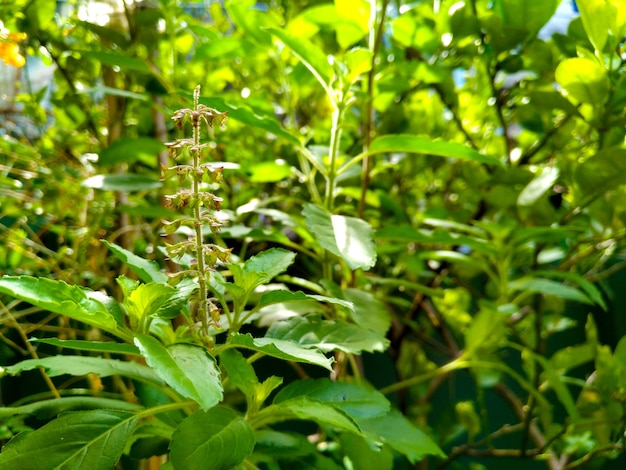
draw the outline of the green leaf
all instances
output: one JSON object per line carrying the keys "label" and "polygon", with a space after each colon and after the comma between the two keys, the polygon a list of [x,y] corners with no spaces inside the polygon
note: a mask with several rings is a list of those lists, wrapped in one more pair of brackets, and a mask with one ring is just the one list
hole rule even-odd
{"label": "green leaf", "polygon": [[294,262],[296,254],[286,250],[278,248],[272,248],[252,257],[245,262],[242,269],[232,269],[235,284],[242,287],[246,292],[250,292],[260,285],[266,284],[278,275],[287,270],[290,265]]}
{"label": "green leaf", "polygon": [[552,18],[562,0],[525,0],[521,1],[499,0],[494,0],[494,9],[503,20],[504,25],[526,31],[528,36],[535,37],[541,28]]}
{"label": "green leaf", "polygon": [[23,30],[35,36],[37,31],[43,30],[54,18],[56,3],[54,0],[35,0],[31,2],[28,2],[22,13],[24,14],[24,23],[22,26]]}
{"label": "green leaf", "polygon": [[330,90],[329,85],[331,79],[333,75],[333,71],[330,65],[328,56],[310,42],[305,39],[294,36],[280,29],[274,28],[268,28],[268,31],[282,41],[302,62],[322,85],[327,92]]}
{"label": "green leaf", "polygon": [[610,1],[604,0],[576,0],[576,2],[585,31],[591,43],[600,54],[605,46],[608,38],[610,26],[614,16],[614,12]]}
{"label": "green leaf", "polygon": [[263,338],[254,338],[249,334],[244,335],[240,334],[236,334],[231,337],[230,345],[237,346],[263,353],[270,356],[289,361],[306,363],[316,365],[332,370],[333,360],[327,357],[316,348],[306,347],[301,346],[291,341],[278,339],[269,337]]}
{"label": "green leaf", "polygon": [[220,378],[220,373],[214,359],[205,348],[198,345],[183,343],[176,343],[166,347],[153,337],[141,334],[136,336],[135,343],[145,358],[148,365],[153,368],[157,375],[181,395],[195,400],[205,411],[214,406],[223,399],[223,391]]}
{"label": "green leaf", "polygon": [[372,52],[368,49],[360,47],[352,49],[346,53],[345,62],[348,68],[347,80],[350,82],[354,82],[363,74],[371,70],[372,66]]}
{"label": "green leaf", "polygon": [[586,58],[578,57],[563,60],[558,66],[555,72],[555,78],[558,83],[565,91],[568,97],[576,103],[587,103],[596,106],[605,102],[609,98],[610,84],[609,79],[603,66],[597,60]]}
{"label": "green leaf", "polygon": [[357,385],[340,382],[333,382],[326,378],[320,379],[309,379],[293,382],[281,390],[274,399],[275,404],[283,402],[299,396],[305,396],[341,409],[354,418],[370,418],[388,413],[390,409],[390,403],[380,392]]}
{"label": "green leaf", "polygon": [[327,352],[338,350],[353,354],[359,354],[363,351],[374,352],[384,352],[388,346],[389,342],[384,335],[341,320],[322,320],[319,316],[311,315],[304,317],[296,316],[284,321],[274,322],[268,330],[265,336],[295,343],[303,347],[315,347]]}
{"label": "green leaf", "polygon": [[216,407],[206,411],[199,411],[187,417],[173,434],[170,446],[171,453],[170,458],[175,470],[230,470],[238,466],[252,453],[255,443],[254,433],[249,424],[232,410],[224,407]]}
{"label": "green leaf", "polygon": [[147,137],[124,137],[114,141],[113,144],[106,148],[99,154],[98,164],[110,166],[122,163],[131,163],[141,159],[148,159],[152,160],[161,152],[165,150],[164,144],[160,141],[156,139]]}
{"label": "green leaf", "polygon": [[256,387],[259,383],[257,376],[252,366],[243,356],[240,352],[234,349],[228,349],[221,352],[219,356],[220,364],[225,370],[231,382],[247,396],[253,396]]}
{"label": "green leaf", "polygon": [[71,396],[39,401],[25,405],[13,407],[0,407],[0,419],[5,419],[11,416],[24,415],[31,415],[36,417],[41,420],[48,420],[64,412],[76,410],[101,409],[128,411],[136,411],[144,408],[140,405],[126,401],[107,398],[103,398],[86,396]]}
{"label": "green leaf", "polygon": [[161,272],[160,268],[156,262],[144,259],[125,249],[120,246],[105,240],[101,240],[112,252],[116,257],[124,263],[144,282],[167,282],[168,278],[166,274]]}
{"label": "green leaf", "polygon": [[117,328],[117,323],[104,304],[97,298],[105,295],[76,286],[71,286],[62,281],[57,281],[45,278],[36,278],[28,276],[17,277],[6,276],[0,279],[0,292],[54,313],[61,314],[96,327],[115,332]]}
{"label": "green leaf", "polygon": [[297,396],[297,397],[274,404],[264,409],[262,413],[272,416],[276,416],[280,420],[289,419],[288,415],[292,415],[300,419],[314,421],[321,425],[326,425],[334,428],[359,434],[361,434],[361,429],[355,420],[345,412],[334,406],[332,406],[306,396]]}
{"label": "green leaf", "polygon": [[82,470],[87,468],[95,470],[110,470],[115,467],[137,423],[135,415],[126,412],[107,410],[93,410],[65,413],[37,430],[19,434],[5,446],[0,454],[0,467],[24,470],[54,469],[63,470]]}
{"label": "green leaf", "polygon": [[576,284],[581,288],[591,301],[606,311],[608,308],[599,289],[581,275],[573,272],[554,271],[556,270],[549,271],[537,270],[534,275],[540,276],[551,277],[568,281],[568,282]]}
{"label": "green leaf", "polygon": [[401,152],[423,154],[474,161],[482,163],[501,166],[501,162],[497,158],[484,155],[465,145],[455,142],[448,142],[437,139],[433,140],[425,137],[398,134],[400,135],[386,135],[378,137],[373,141],[368,151],[368,154],[392,153]]}
{"label": "green leaf", "polygon": [[60,376],[66,374],[77,376],[84,376],[90,374],[94,374],[100,377],[119,375],[161,386],[163,383],[157,374],[150,368],[133,361],[126,361],[96,357],[63,355],[36,359],[29,359],[0,369],[0,375],[18,375],[22,372],[43,368],[50,377]]}
{"label": "green leaf", "polygon": [[390,447],[386,445],[379,448],[371,445],[366,438],[350,433],[342,433],[339,437],[339,441],[354,469],[365,470],[393,470],[394,455]]}
{"label": "green leaf", "polygon": [[273,458],[286,458],[290,460],[295,457],[312,454],[316,451],[315,447],[308,441],[306,437],[300,434],[282,432],[266,429],[256,431],[255,455],[269,456]]}
{"label": "green leaf", "polygon": [[130,344],[107,341],[64,340],[56,338],[46,338],[42,339],[36,338],[30,338],[29,341],[39,343],[48,344],[57,347],[78,350],[113,354],[134,355],[140,355],[139,350],[134,346]]}
{"label": "green leaf", "polygon": [[81,185],[90,188],[108,191],[128,191],[126,192],[149,190],[155,189],[161,187],[162,183],[158,180],[152,177],[135,174],[107,174],[105,175],[95,175],[83,181]]}
{"label": "green leaf", "polygon": [[419,429],[415,427],[401,414],[398,411],[394,410],[385,416],[358,420],[359,424],[368,437],[373,437],[387,444],[393,449],[401,454],[405,455],[412,464],[420,461],[427,455],[445,457],[444,453],[434,441]]}
{"label": "green leaf", "polygon": [[509,283],[509,288],[514,291],[518,291],[525,296],[529,294],[537,293],[545,295],[559,297],[567,300],[589,304],[593,303],[589,297],[582,291],[574,287],[566,285],[556,281],[545,279],[530,277],[525,277]]}
{"label": "green leaf", "polygon": [[89,51],[85,51],[81,53],[87,57],[95,59],[97,62],[114,67],[118,67],[124,70],[131,70],[150,74],[151,70],[148,64],[145,60],[131,57],[126,55],[108,52],[91,50]]}
{"label": "green leaf", "polygon": [[[167,310],[166,303],[177,294],[177,290],[168,284],[151,282],[146,284],[141,284],[134,288],[124,300],[124,305],[129,315],[138,321],[146,316],[160,316],[156,314],[162,309]],[[175,317],[179,312],[175,310],[173,314],[169,318]],[[164,314],[163,318],[168,318],[168,316]]]}
{"label": "green leaf", "polygon": [[351,269],[361,269],[368,270],[376,263],[376,254],[373,241],[373,228],[364,220],[352,217],[336,215],[331,214],[319,205],[305,204],[303,211],[309,230],[314,234],[321,247],[342,258]]}
{"label": "green leaf", "polygon": [[274,161],[270,161],[252,164],[246,167],[246,171],[249,175],[249,180],[254,183],[266,183],[282,181],[290,176],[292,171],[291,166],[287,164],[287,162],[283,160],[278,160]]}
{"label": "green leaf", "polygon": [[295,302],[307,301],[332,303],[340,306],[349,312],[354,312],[354,307],[351,301],[325,296],[313,294],[305,294],[300,291],[294,292],[283,290],[273,290],[262,294],[257,306],[262,307],[276,303]]}
{"label": "green leaf", "polygon": [[518,206],[532,206],[548,192],[553,186],[559,176],[559,169],[555,167],[543,167],[534,178],[522,191],[518,197],[517,202]]}
{"label": "green leaf", "polygon": [[348,311],[351,318],[359,327],[366,329],[371,330],[381,335],[385,335],[391,326],[391,315],[384,303],[377,299],[370,293],[359,289],[348,288],[342,290],[343,297],[353,305],[352,311]]}

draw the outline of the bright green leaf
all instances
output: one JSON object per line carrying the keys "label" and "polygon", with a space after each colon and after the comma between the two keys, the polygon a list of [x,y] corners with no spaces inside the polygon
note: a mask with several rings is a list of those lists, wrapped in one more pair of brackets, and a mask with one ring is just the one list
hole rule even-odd
{"label": "bright green leaf", "polygon": [[243,356],[240,352],[234,349],[228,349],[221,352],[219,356],[220,364],[227,373],[228,377],[233,384],[238,388],[247,396],[253,396],[256,386],[259,382],[253,367]]}
{"label": "bright green leaf", "polygon": [[332,370],[333,360],[326,357],[322,352],[315,348],[306,346],[301,346],[291,341],[273,338],[269,337],[265,338],[254,338],[249,334],[244,335],[240,334],[236,334],[231,337],[230,344],[266,354],[270,356],[289,361],[306,363],[316,365]]}
{"label": "bright green leaf", "polygon": [[518,291],[525,295],[536,293],[559,297],[567,300],[589,304],[593,303],[589,297],[582,291],[574,287],[553,280],[529,277],[525,277],[509,283],[509,288],[514,291]]}
{"label": "bright green leaf", "polygon": [[78,410],[101,409],[128,411],[137,411],[143,408],[141,405],[127,401],[105,398],[86,396],[70,396],[39,401],[25,405],[10,407],[0,407],[0,419],[5,419],[11,416],[26,415],[34,416],[41,420],[46,420],[51,419],[64,412]]}
{"label": "bright green leaf", "polygon": [[120,246],[102,239],[102,243],[109,247],[113,254],[130,268],[144,282],[166,282],[168,278],[166,274],[161,271],[157,263],[140,257]]}
{"label": "bright green leaf", "polygon": [[521,1],[499,0],[495,0],[493,9],[499,14],[503,21],[504,25],[526,31],[528,35],[534,37],[545,24],[552,18],[562,0],[525,0]]}
{"label": "bright green leaf", "polygon": [[312,204],[305,204],[303,212],[309,230],[314,234],[322,247],[344,260],[351,269],[370,269],[376,263],[376,254],[373,241],[373,231],[370,225],[364,220],[352,217],[336,215],[331,214],[320,206]]}
{"label": "bright green leaf", "polygon": [[609,98],[610,82],[605,70],[596,60],[578,57],[563,60],[558,66],[555,72],[555,78],[558,83],[565,91],[570,99],[577,103],[587,103],[596,106],[605,102]]}
{"label": "bright green leaf", "polygon": [[175,390],[185,397],[194,399],[205,411],[214,406],[222,400],[223,394],[219,370],[213,357],[208,353],[206,349],[198,345],[183,343],[176,343],[166,347],[153,337],[146,335],[137,335],[134,342],[140,350],[146,361],[163,380]]}
{"label": "bright green leaf", "polygon": [[5,374],[12,375],[18,375],[22,372],[41,368],[45,369],[48,376],[52,377],[64,375],[83,376],[94,374],[100,377],[106,377],[116,375],[123,376],[161,386],[162,382],[158,375],[150,368],[136,362],[86,356],[78,356],[60,355],[43,358],[25,360],[13,365],[0,369],[0,376]]}
{"label": "bright green leaf", "polygon": [[97,298],[105,295],[76,286],[71,286],[64,282],[45,278],[37,278],[26,276],[18,277],[6,276],[0,279],[0,292],[21,300],[51,312],[61,314],[96,327],[102,328],[108,331],[116,331],[117,323],[104,304]]}
{"label": "bright green leaf", "polygon": [[373,141],[368,151],[369,154],[390,153],[402,152],[432,155],[451,158],[476,161],[482,163],[494,165],[502,165],[497,158],[484,155],[465,145],[455,142],[448,142],[436,139],[435,140],[418,136],[398,134],[400,135],[386,135],[378,137]]}
{"label": "bright green leaf", "polygon": [[256,183],[266,183],[282,181],[291,175],[291,167],[283,160],[277,160],[275,161],[271,161],[252,164],[246,167],[246,171],[249,175],[249,181]]}
{"label": "bright green leaf", "polygon": [[384,352],[390,343],[383,334],[340,320],[323,320],[318,316],[310,315],[305,317],[296,316],[284,321],[273,322],[265,336],[295,343],[303,347],[315,347],[328,352],[335,350],[340,350],[348,353],[359,354],[363,351],[374,352]]}

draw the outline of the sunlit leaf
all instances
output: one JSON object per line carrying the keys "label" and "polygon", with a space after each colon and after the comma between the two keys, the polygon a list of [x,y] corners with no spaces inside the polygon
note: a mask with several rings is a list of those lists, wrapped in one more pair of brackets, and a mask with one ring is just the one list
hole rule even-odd
{"label": "sunlit leaf", "polygon": [[185,343],[176,343],[166,347],[153,337],[146,335],[136,335],[135,343],[151,368],[169,385],[183,396],[194,399],[205,411],[214,406],[222,400],[223,394],[219,370],[213,357],[202,346]]}

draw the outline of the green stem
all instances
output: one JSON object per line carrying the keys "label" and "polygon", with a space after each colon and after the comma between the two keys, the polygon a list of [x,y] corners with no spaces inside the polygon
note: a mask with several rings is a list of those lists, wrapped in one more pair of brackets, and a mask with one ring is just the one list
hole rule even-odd
{"label": "green stem", "polygon": [[329,149],[329,158],[328,173],[325,197],[325,206],[329,213],[333,211],[336,180],[338,175],[337,170],[337,165],[339,158],[343,119],[346,108],[345,98],[341,98],[333,112],[332,119],[332,125]]}
{"label": "green stem", "polygon": [[[193,170],[192,174],[193,186],[192,192],[195,197],[194,210],[193,208],[194,220],[197,270],[199,289],[199,304],[198,309],[201,315],[202,331],[205,336],[209,336],[208,327],[208,321],[210,313],[207,301],[207,291],[205,271],[201,213],[200,198],[200,180],[201,176],[198,176],[200,153],[200,118],[199,114],[192,114],[193,140],[193,147],[191,151],[193,159]],[[200,86],[196,86],[194,90],[194,112],[198,112],[199,102]]]}

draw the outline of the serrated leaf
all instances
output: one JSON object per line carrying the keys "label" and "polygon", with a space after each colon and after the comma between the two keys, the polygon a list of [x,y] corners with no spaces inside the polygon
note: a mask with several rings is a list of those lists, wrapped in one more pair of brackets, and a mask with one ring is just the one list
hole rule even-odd
{"label": "serrated leaf", "polygon": [[234,285],[242,288],[246,292],[250,292],[260,285],[266,284],[276,276],[287,270],[290,265],[295,261],[295,253],[279,248],[272,248],[252,257],[246,261],[242,267],[235,265],[231,266],[231,270],[234,278]]}
{"label": "serrated leaf", "polygon": [[117,463],[137,423],[137,416],[127,412],[107,410],[93,410],[65,413],[35,431],[22,433],[10,441],[0,452],[0,467],[9,469],[32,470],[48,469],[61,470],[82,470],[87,468],[95,470],[111,470]]}
{"label": "serrated leaf", "polygon": [[326,378],[320,379],[309,379],[293,382],[281,390],[274,399],[274,403],[280,403],[302,395],[336,407],[344,411],[354,418],[369,418],[386,414],[390,409],[390,403],[380,392],[357,385],[340,382],[333,382]]}
{"label": "serrated leaf", "polygon": [[331,214],[319,205],[305,204],[303,211],[308,228],[315,236],[321,247],[343,259],[351,269],[370,269],[376,263],[376,254],[373,241],[373,228],[364,220],[352,217]]}
{"label": "serrated leaf", "polygon": [[230,470],[238,466],[252,453],[255,442],[254,432],[248,423],[229,408],[221,407],[216,407],[206,411],[199,411],[187,417],[173,434],[170,446],[171,451],[170,458],[175,470]]}
{"label": "serrated leaf", "polygon": [[384,335],[341,320],[322,320],[319,316],[311,315],[304,317],[296,316],[284,321],[274,322],[268,330],[265,336],[291,342],[303,347],[316,347],[323,351],[339,350],[353,354],[359,354],[363,351],[374,352],[384,352],[388,346],[389,342]]}
{"label": "serrated leaf", "polygon": [[157,339],[147,335],[140,334],[135,337],[135,343],[144,357],[149,366],[153,368],[156,374],[181,395],[194,400],[205,410],[214,406],[223,399],[223,391],[220,378],[220,373],[213,357],[202,346],[184,343],[175,343],[165,348]]}
{"label": "serrated leaf", "polygon": [[151,383],[160,386],[164,384],[159,376],[150,368],[136,362],[96,357],[63,355],[36,359],[29,359],[0,369],[0,374],[18,375],[22,372],[41,368],[45,369],[48,376],[53,377],[67,374],[77,376],[84,376],[90,374],[94,374],[100,377],[119,375]]}
{"label": "serrated leaf", "polygon": [[393,410],[389,414],[379,417],[364,419],[360,419],[359,423],[366,435],[376,438],[387,444],[393,449],[406,457],[413,464],[420,461],[427,455],[432,455],[441,457],[445,457],[444,453],[434,441],[422,431],[414,426],[401,414],[397,410]]}
{"label": "serrated leaf", "polygon": [[72,286],[62,281],[58,281],[45,278],[36,278],[28,276],[6,276],[0,279],[0,292],[54,313],[58,313],[99,328],[114,332],[117,327],[117,323],[104,304],[96,298],[93,292],[78,286]]}
{"label": "serrated leaf", "polygon": [[[123,302],[130,317],[139,320],[147,316],[158,316],[157,313],[160,309],[168,310],[164,308],[166,304],[176,293],[176,289],[168,284],[151,282],[146,284],[140,284],[130,292]],[[162,318],[168,318],[166,315]]]}
{"label": "serrated leaf", "polygon": [[322,352],[315,348],[311,347],[303,347],[291,341],[278,339],[269,337],[261,338],[254,338],[249,334],[236,334],[231,337],[230,344],[266,354],[270,356],[289,361],[306,363],[316,365],[332,370],[333,360],[325,356]]}
{"label": "serrated leaf", "polygon": [[456,142],[449,142],[436,139],[434,140],[424,137],[409,135],[399,134],[397,135],[386,135],[378,137],[374,140],[368,150],[368,154],[391,153],[401,152],[432,155],[444,157],[475,161],[482,163],[501,166],[501,163],[499,159],[482,154],[467,146]]}
{"label": "serrated leaf", "polygon": [[144,282],[165,282],[169,279],[166,274],[161,272],[160,268],[156,262],[144,259],[125,249],[120,246],[105,240],[101,240],[112,252],[119,259],[123,262]]}
{"label": "serrated leaf", "polygon": [[361,290],[353,288],[342,289],[342,293],[346,300],[350,302],[353,306],[353,311],[349,311],[350,317],[356,324],[365,329],[371,330],[381,335],[385,335],[391,326],[391,315],[384,303],[374,297],[371,293]]}
{"label": "serrated leaf", "polygon": [[162,186],[161,182],[153,177],[135,174],[106,174],[104,175],[95,175],[83,181],[81,185],[85,187],[109,191],[124,191],[128,192],[137,191],[150,190],[158,188]]}
{"label": "serrated leaf", "polygon": [[63,340],[56,338],[30,338],[29,341],[39,343],[48,344],[57,347],[78,350],[113,354],[134,355],[140,355],[139,351],[134,345],[123,343],[118,343],[110,341],[105,342],[101,341],[69,340]]}

